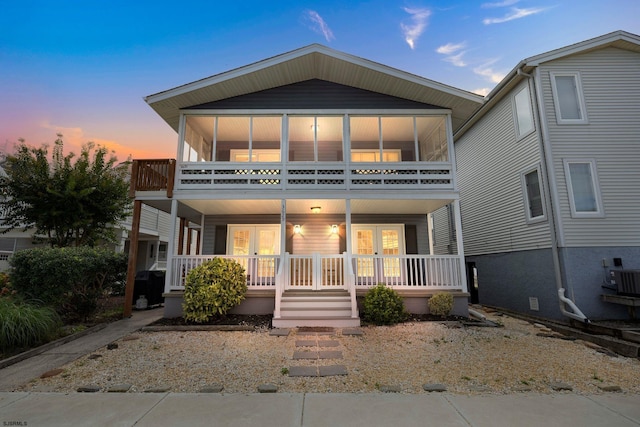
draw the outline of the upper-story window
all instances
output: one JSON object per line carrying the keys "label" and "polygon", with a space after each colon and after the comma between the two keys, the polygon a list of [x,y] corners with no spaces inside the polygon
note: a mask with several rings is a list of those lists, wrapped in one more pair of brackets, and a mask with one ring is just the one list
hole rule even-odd
{"label": "upper-story window", "polygon": [[344,116],[288,116],[288,160],[291,162],[310,161],[331,162],[340,162],[344,161],[343,136],[343,128]]}
{"label": "upper-story window", "polygon": [[565,176],[567,183],[571,212],[571,216],[575,218],[601,217],[604,215],[598,182],[595,160],[591,159],[566,159],[563,161],[565,170]]}
{"label": "upper-story window", "polygon": [[445,118],[440,116],[436,117],[392,116],[350,116],[350,129],[351,161],[356,162],[442,161],[448,161],[448,150]]}
{"label": "upper-story window", "polygon": [[514,114],[516,129],[516,136],[518,140],[530,133],[534,130],[534,123],[528,86],[526,86],[516,92],[513,98]]}
{"label": "upper-story window", "polygon": [[582,92],[582,85],[579,73],[566,73],[550,72],[557,124],[583,124],[587,123],[587,118],[585,104]]}

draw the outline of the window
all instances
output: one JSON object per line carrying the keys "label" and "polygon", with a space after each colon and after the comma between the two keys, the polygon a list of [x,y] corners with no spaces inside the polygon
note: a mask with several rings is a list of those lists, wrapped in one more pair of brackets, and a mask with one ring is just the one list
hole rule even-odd
{"label": "window", "polygon": [[544,202],[541,189],[541,176],[539,168],[537,166],[533,169],[529,169],[521,174],[524,193],[526,216],[527,222],[538,222],[546,219],[544,208]]}
{"label": "window", "polygon": [[604,215],[599,191],[595,160],[568,160],[564,159],[564,165],[572,217],[601,217]]}
{"label": "window", "polygon": [[[362,149],[358,150],[354,149],[351,152],[351,162],[380,162],[380,150],[370,150]],[[382,154],[383,156],[382,158],[384,162],[397,162],[401,161],[401,150],[384,150]]]}
{"label": "window", "polygon": [[582,124],[587,123],[586,110],[581,88],[580,75],[577,73],[550,73],[557,121],[558,124]]}
{"label": "window", "polygon": [[532,132],[534,128],[533,116],[528,86],[525,86],[515,94],[513,100],[517,140]]}

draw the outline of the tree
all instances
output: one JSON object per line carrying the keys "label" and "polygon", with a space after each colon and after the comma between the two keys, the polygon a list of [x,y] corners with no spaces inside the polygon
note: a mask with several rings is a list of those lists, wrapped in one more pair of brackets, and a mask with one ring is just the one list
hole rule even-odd
{"label": "tree", "polygon": [[3,197],[0,203],[3,213],[2,225],[9,231],[17,228],[28,229],[35,228],[36,235],[45,236],[52,247],[80,246],[85,245],[92,246],[101,240],[114,240],[113,226],[127,217],[131,202],[128,196],[128,162],[117,164],[117,159],[103,147],[90,142],[84,145],[78,158],[73,152],[64,157],[62,135],[58,133],[49,162],[47,145],[37,148],[28,146],[22,139],[16,147],[14,154],[6,156],[4,167],[7,176],[0,177],[0,191]]}

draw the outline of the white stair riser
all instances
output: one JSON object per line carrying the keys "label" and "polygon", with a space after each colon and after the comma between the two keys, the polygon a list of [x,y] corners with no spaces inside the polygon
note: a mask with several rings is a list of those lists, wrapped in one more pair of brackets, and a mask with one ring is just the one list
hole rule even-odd
{"label": "white stair riser", "polygon": [[285,318],[273,319],[272,324],[274,328],[289,328],[307,326],[320,326],[340,328],[351,327],[360,327],[360,318],[351,318],[343,317],[345,318],[333,319],[317,319],[295,318]]}

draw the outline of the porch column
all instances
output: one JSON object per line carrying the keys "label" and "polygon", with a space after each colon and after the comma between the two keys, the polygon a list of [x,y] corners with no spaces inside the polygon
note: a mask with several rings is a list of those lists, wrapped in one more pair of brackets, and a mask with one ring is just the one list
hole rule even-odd
{"label": "porch column", "polygon": [[453,203],[456,233],[457,251],[460,261],[460,278],[463,292],[468,292],[467,282],[466,267],[465,263],[463,242],[462,233],[462,226],[460,208],[460,203],[459,199],[455,199]]}
{"label": "porch column", "polygon": [[352,254],[351,229],[352,226],[351,221],[351,199],[345,199],[345,220],[346,234],[345,238],[346,244],[346,251],[350,259]]}
{"label": "porch column", "polygon": [[178,242],[177,254],[179,255],[183,255],[184,251],[184,232],[186,224],[186,219],[184,218],[180,218],[180,220],[179,225],[180,223]]}
{"label": "porch column", "polygon": [[178,206],[178,201],[172,198],[171,205],[171,212],[169,236],[167,244],[167,259],[165,283],[165,292],[169,292],[171,288],[172,284],[173,276],[173,260],[176,248],[175,247],[175,241],[177,228],[178,216],[177,218]]}
{"label": "porch column", "polygon": [[125,296],[123,316],[125,318],[131,317],[132,313],[132,302],[134,291],[138,249],[139,231],[142,201],[135,199],[134,204],[131,232],[129,236],[130,243],[128,260],[127,277],[125,291]]}
{"label": "porch column", "polygon": [[191,255],[191,251],[192,239],[193,229],[189,227],[186,228],[187,232],[187,240],[186,251],[186,255]]}

